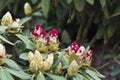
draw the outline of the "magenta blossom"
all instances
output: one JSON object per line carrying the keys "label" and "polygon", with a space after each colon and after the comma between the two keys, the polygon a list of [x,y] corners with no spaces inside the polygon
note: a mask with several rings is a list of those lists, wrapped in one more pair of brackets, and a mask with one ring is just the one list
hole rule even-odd
{"label": "magenta blossom", "polygon": [[54,37],[58,37],[58,31],[56,29],[52,29],[54,30],[51,30],[49,36]]}

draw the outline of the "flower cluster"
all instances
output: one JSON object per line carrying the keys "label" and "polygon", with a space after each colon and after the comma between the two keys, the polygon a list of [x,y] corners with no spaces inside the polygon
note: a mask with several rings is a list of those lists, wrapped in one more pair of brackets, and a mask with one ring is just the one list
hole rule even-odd
{"label": "flower cluster", "polygon": [[34,54],[32,54],[34,53],[30,51],[28,54],[28,59],[30,64],[30,68],[31,72],[36,73],[39,71],[46,71],[50,69],[53,63],[53,61],[54,57],[52,53],[48,54],[45,60],[43,58],[40,52],[36,50]]}
{"label": "flower cluster", "polygon": [[24,27],[19,24],[20,20],[21,19],[14,18],[16,19],[13,19],[10,13],[11,12],[7,12],[2,18],[1,22],[1,26],[5,26],[10,29],[11,28],[15,29],[14,30],[14,31],[21,32],[23,30],[19,27]]}
{"label": "flower cluster", "polygon": [[49,50],[52,51],[57,51],[58,49],[59,44],[58,35],[58,31],[55,29],[51,30],[49,36],[50,37],[46,37],[46,33],[44,29],[41,28],[41,25],[38,24],[36,25],[34,30],[32,30],[32,39],[35,44],[35,45],[38,51],[39,50],[41,52],[45,52]]}
{"label": "flower cluster", "polygon": [[77,74],[78,70],[81,66],[90,66],[91,65],[92,57],[92,50],[90,49],[89,48],[87,52],[87,48],[86,50],[84,46],[80,46],[80,48],[77,43],[77,42],[74,41],[68,48],[66,51],[66,55],[69,59],[70,56],[72,56],[72,54],[75,54],[78,60],[78,61],[75,59],[74,58],[72,62],[71,62],[67,71],[68,71],[68,75],[73,76]]}
{"label": "flower cluster", "polygon": [[4,44],[0,44],[0,65],[1,65],[5,63],[6,55],[6,51],[4,46],[2,45]]}

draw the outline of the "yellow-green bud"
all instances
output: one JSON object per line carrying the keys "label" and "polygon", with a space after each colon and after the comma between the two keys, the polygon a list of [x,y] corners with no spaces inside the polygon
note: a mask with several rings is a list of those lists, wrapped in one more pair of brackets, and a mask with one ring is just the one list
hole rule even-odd
{"label": "yellow-green bud", "polygon": [[71,76],[75,76],[77,74],[79,67],[77,62],[75,61],[77,60],[73,60],[70,65],[68,69],[67,70],[68,75]]}
{"label": "yellow-green bud", "polygon": [[52,53],[50,54],[49,54],[44,62],[44,67],[43,67],[45,71],[49,70],[51,67],[53,63],[53,59],[54,57]]}
{"label": "yellow-green bud", "polygon": [[30,63],[30,71],[34,73],[38,72],[38,66],[36,61],[34,60],[33,59]]}
{"label": "yellow-green bud", "polygon": [[38,66],[38,67],[40,71],[43,67],[43,60],[42,56],[38,50],[36,50],[34,55],[34,59],[36,62]]}
{"label": "yellow-green bud", "polygon": [[28,54],[28,59],[30,63],[33,59],[34,57],[34,56],[33,52],[30,51]]}
{"label": "yellow-green bud", "polygon": [[61,74],[62,70],[62,63],[59,63],[55,69],[54,73],[58,75]]}
{"label": "yellow-green bud", "polygon": [[2,18],[1,23],[2,26],[6,26],[10,27],[12,25],[13,21],[12,17],[10,13],[11,12],[7,12]]}
{"label": "yellow-green bud", "polygon": [[6,56],[6,52],[5,48],[1,43],[0,45],[0,65],[1,65],[5,63]]}
{"label": "yellow-green bud", "polygon": [[24,8],[25,15],[30,16],[32,13],[32,9],[29,3],[27,3],[29,2],[25,3]]}

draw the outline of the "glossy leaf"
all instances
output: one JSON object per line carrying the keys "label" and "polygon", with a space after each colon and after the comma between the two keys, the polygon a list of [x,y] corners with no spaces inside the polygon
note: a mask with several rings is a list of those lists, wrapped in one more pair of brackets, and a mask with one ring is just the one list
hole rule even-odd
{"label": "glossy leaf", "polygon": [[10,80],[6,74],[3,68],[2,70],[1,68],[0,73],[0,79],[3,80]]}
{"label": "glossy leaf", "polygon": [[44,75],[42,74],[44,73],[39,72],[39,74],[37,76],[37,80],[46,80]]}
{"label": "glossy leaf", "polygon": [[9,80],[14,80],[13,76],[7,71],[4,69],[4,71],[6,75]]}
{"label": "glossy leaf", "polygon": [[111,17],[114,17],[120,15],[120,6],[118,6],[115,10]]}
{"label": "glossy leaf", "polygon": [[6,68],[4,69],[9,72],[11,74],[19,78],[25,80],[23,79],[27,80],[25,79],[30,79],[31,77],[32,76],[22,71],[17,71],[12,69]]}
{"label": "glossy leaf", "polygon": [[28,60],[28,53],[24,53],[20,54],[19,58],[24,60]]}
{"label": "glossy leaf", "polygon": [[117,69],[114,69],[111,73],[112,76],[117,76],[120,72],[120,68],[115,68]]}
{"label": "glossy leaf", "polygon": [[85,4],[85,0],[74,0],[74,5],[77,10],[78,11],[82,11],[84,8]]}
{"label": "glossy leaf", "polygon": [[20,20],[19,24],[22,25],[24,24],[30,20],[31,20],[31,17],[25,17],[21,19]]}
{"label": "glossy leaf", "polygon": [[94,0],[87,0],[88,3],[92,5],[94,4]]}
{"label": "glossy leaf", "polygon": [[35,47],[32,41],[27,38],[27,37],[20,34],[14,34],[25,43],[27,49],[34,50],[35,48]]}
{"label": "glossy leaf", "polygon": [[102,9],[105,5],[106,4],[106,0],[99,0],[102,7]]}
{"label": "glossy leaf", "polygon": [[0,40],[1,40],[11,45],[13,45],[15,44],[11,42],[5,38],[1,35],[0,36]]}
{"label": "glossy leaf", "polygon": [[68,80],[66,78],[61,76],[55,75],[48,73],[45,74],[53,80]]}
{"label": "glossy leaf", "polygon": [[0,26],[0,34],[2,34],[6,32],[7,26]]}
{"label": "glossy leaf", "polygon": [[5,63],[11,68],[17,70],[21,70],[21,69],[16,63],[15,61],[14,63],[14,61],[10,59],[6,59]]}
{"label": "glossy leaf", "polygon": [[48,13],[50,9],[50,2],[52,1],[48,0],[41,0],[41,5],[43,13],[43,15],[47,18],[48,17]]}

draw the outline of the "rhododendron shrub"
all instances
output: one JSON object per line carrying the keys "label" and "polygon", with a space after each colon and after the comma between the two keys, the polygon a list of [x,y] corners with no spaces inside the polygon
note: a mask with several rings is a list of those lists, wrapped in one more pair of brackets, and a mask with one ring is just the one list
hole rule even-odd
{"label": "rhododendron shrub", "polygon": [[[86,80],[102,80],[100,79],[105,77],[104,76],[100,74],[97,70],[92,67],[91,66],[93,52],[90,48],[90,46],[86,47],[85,47],[82,45],[79,46],[77,42],[75,41],[72,42],[68,47],[69,48],[62,49],[59,47],[60,43],[60,41],[58,37],[59,31],[58,33],[57,29],[51,29],[51,31],[49,31],[48,36],[44,29],[40,24],[36,24],[33,30],[31,30],[30,34],[31,36],[29,37],[25,36],[23,32],[24,31],[23,27],[20,22],[21,22],[21,20],[16,18],[14,19],[12,19],[12,17],[10,13],[8,12],[2,17],[0,29],[1,28],[4,29],[0,35],[1,42],[0,43],[0,79],[3,80],[60,80]],[[6,51],[6,47],[4,44],[8,44],[12,46],[11,48],[13,49],[14,49],[15,54],[8,54]],[[26,15],[28,16],[32,14],[32,12],[26,11]],[[27,3],[25,9],[28,9],[28,7],[31,7]],[[7,39],[5,38],[7,33]],[[8,48],[10,48],[11,47],[7,47]]]}

